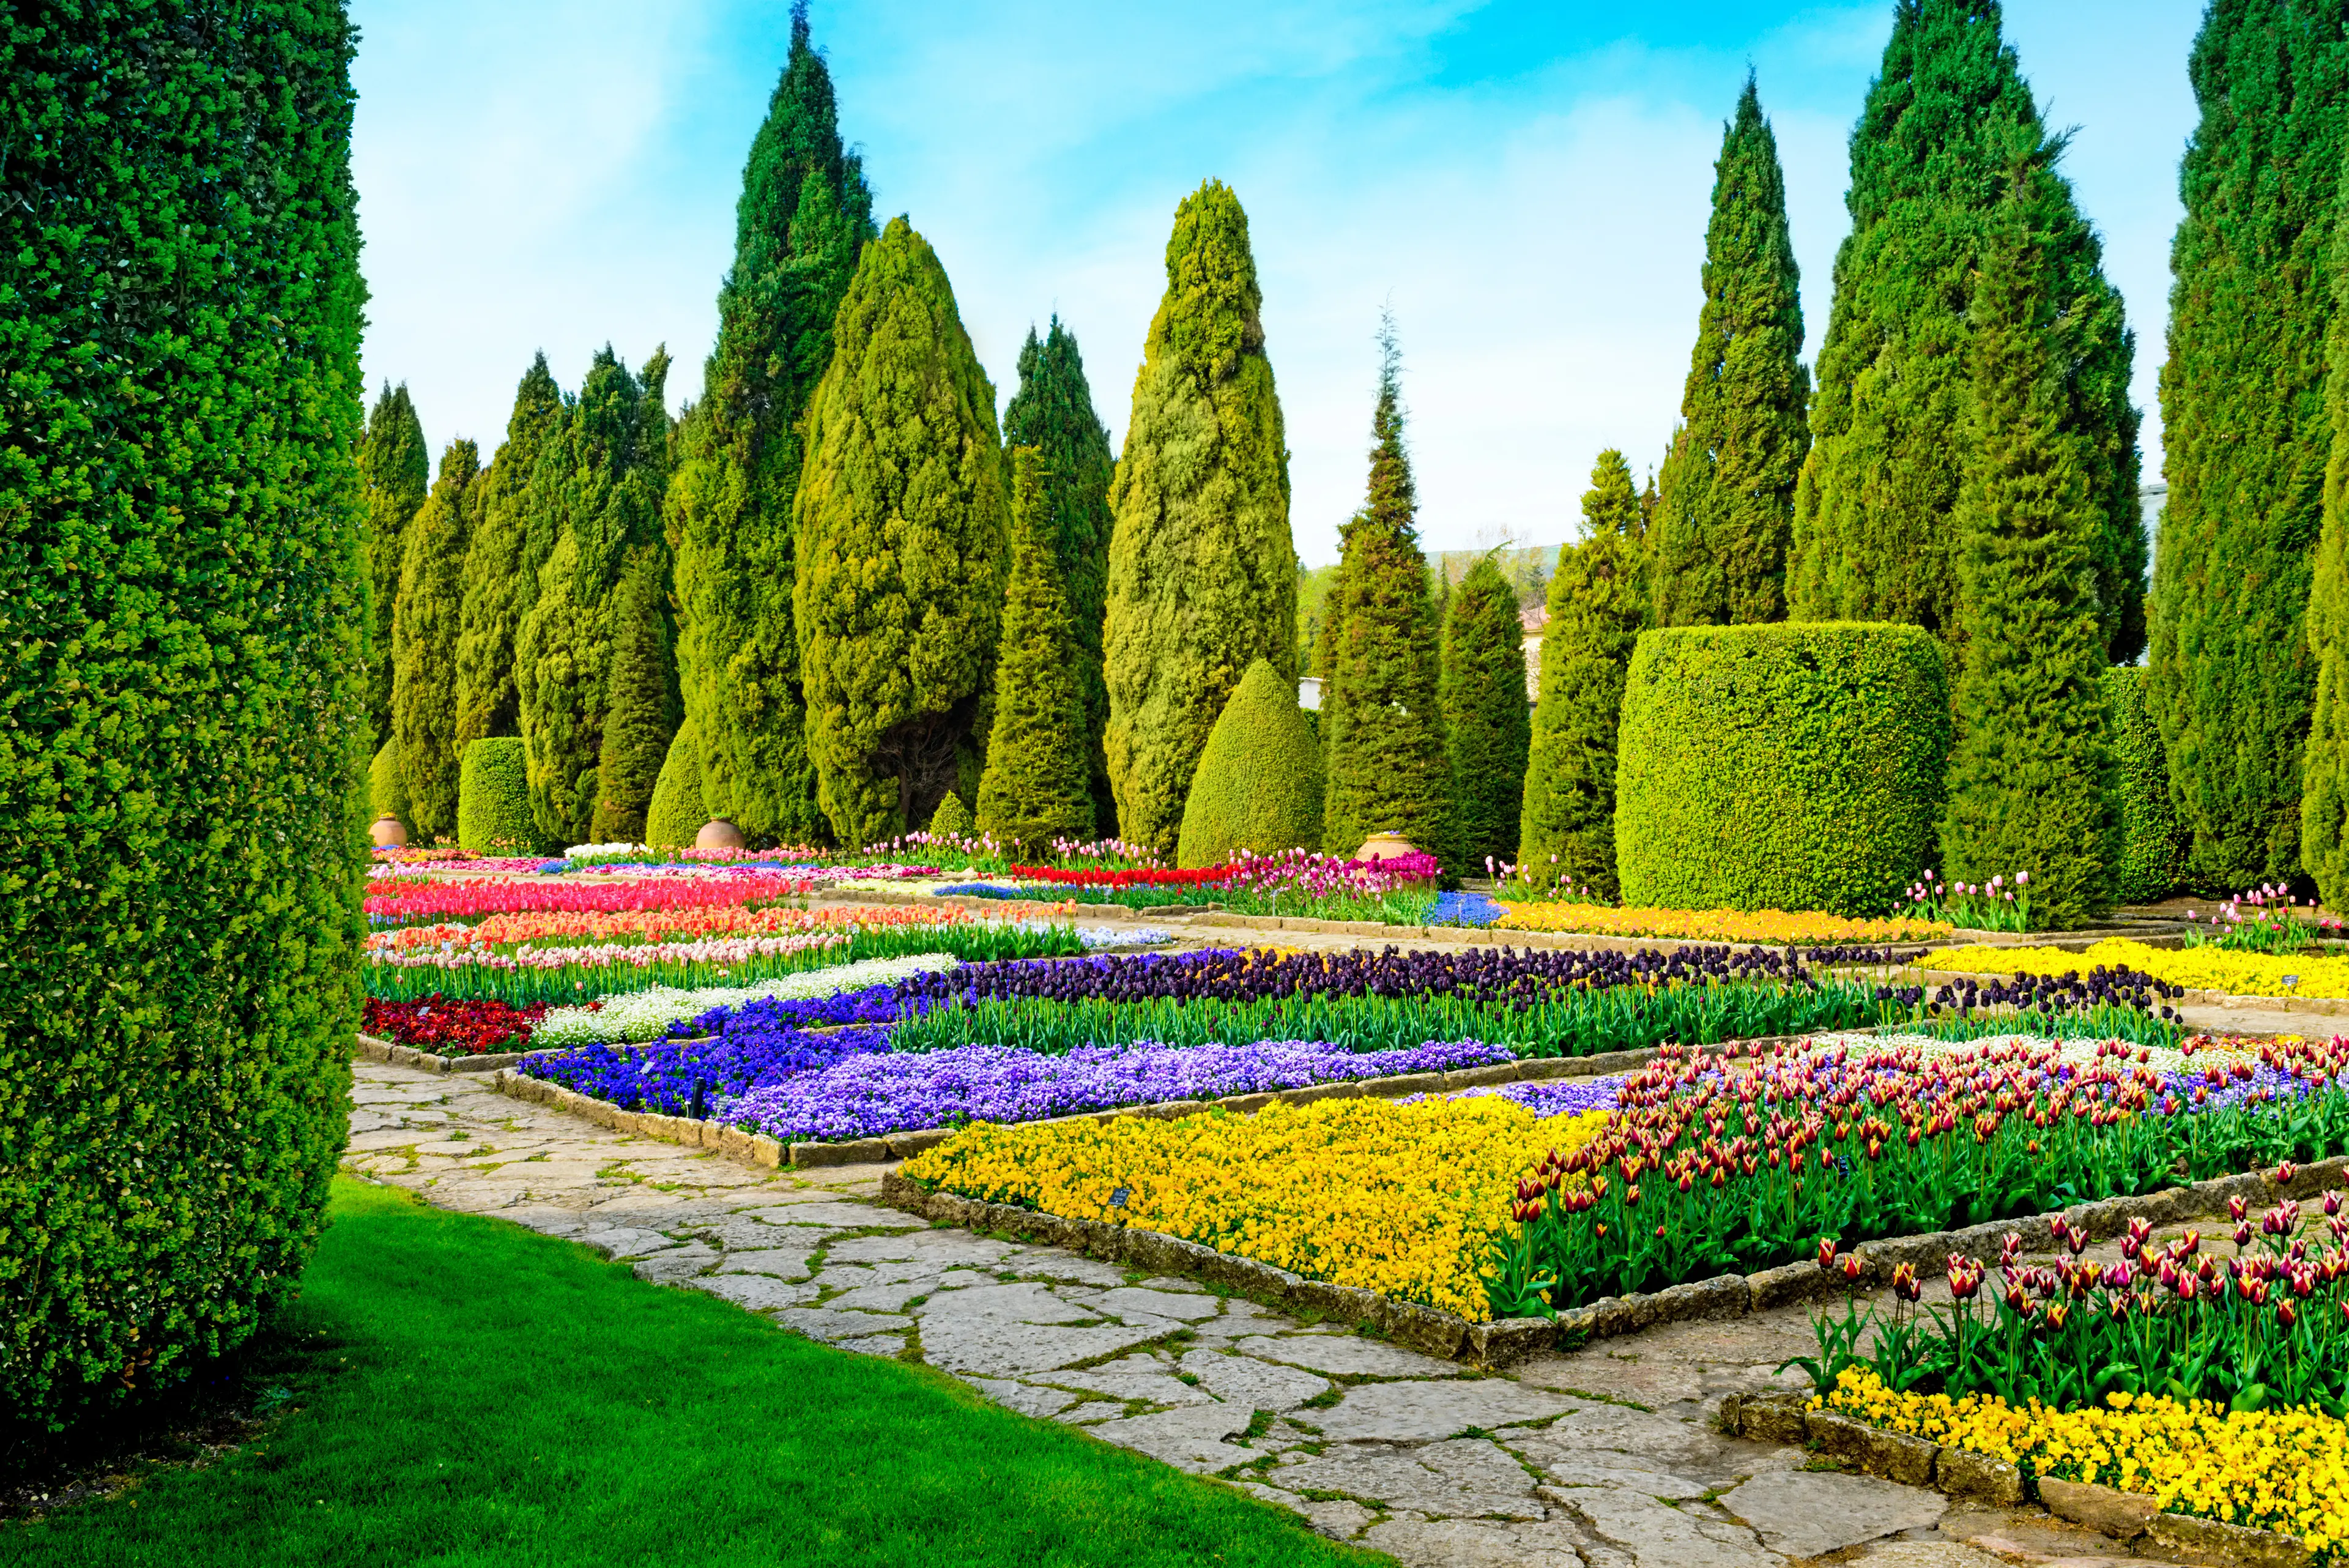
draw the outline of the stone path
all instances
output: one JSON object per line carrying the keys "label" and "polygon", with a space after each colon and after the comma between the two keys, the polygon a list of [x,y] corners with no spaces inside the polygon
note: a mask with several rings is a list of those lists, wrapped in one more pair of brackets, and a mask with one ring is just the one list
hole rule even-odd
{"label": "stone path", "polygon": [[1837,1472],[1806,1470],[1799,1450],[1723,1438],[1711,1424],[1721,1396],[1776,1386],[1771,1368],[1811,1344],[1804,1308],[1664,1328],[1486,1376],[1172,1279],[1143,1277],[1081,1255],[929,1228],[875,1199],[883,1167],[776,1172],[610,1130],[498,1095],[477,1078],[357,1062],[347,1170],[416,1191],[439,1207],[490,1215],[596,1248],[655,1283],[707,1291],[843,1351],[923,1361],[962,1378],[997,1402],[1230,1483],[1415,1568],[1765,1568],[1821,1558],[1887,1568],[1990,1568],[2000,1562],[2082,1567],[2127,1559],[2123,1548],[2038,1514],[1955,1507],[1937,1493]]}

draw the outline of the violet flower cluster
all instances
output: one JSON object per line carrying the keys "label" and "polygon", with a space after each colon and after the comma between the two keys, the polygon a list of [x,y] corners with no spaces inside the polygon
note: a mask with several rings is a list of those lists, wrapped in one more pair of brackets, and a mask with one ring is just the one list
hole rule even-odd
{"label": "violet flower cluster", "polygon": [[812,1074],[853,1056],[886,1051],[889,1034],[885,1028],[849,1029],[816,1034],[780,1027],[709,1042],[665,1042],[647,1046],[617,1047],[599,1043],[524,1060],[521,1071],[627,1109],[699,1118],[725,1099],[758,1085]]}
{"label": "violet flower cluster", "polygon": [[823,997],[797,999],[755,998],[740,1004],[714,1007],[693,1018],[674,1023],[667,1033],[669,1039],[684,1039],[717,1036],[731,1044],[746,1044],[757,1038],[812,1027],[889,1023],[905,1014],[918,1014],[931,1004],[925,999],[900,1000],[898,981]]}

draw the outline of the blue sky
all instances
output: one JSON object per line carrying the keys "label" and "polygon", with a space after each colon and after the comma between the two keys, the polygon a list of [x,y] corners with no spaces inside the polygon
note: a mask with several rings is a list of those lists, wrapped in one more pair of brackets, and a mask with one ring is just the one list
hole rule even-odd
{"label": "blue sky", "polygon": [[[815,0],[812,19],[884,216],[905,212],[946,263],[971,338],[1006,400],[1022,335],[1056,309],[1079,335],[1100,413],[1120,440],[1144,331],[1164,284],[1163,248],[1175,202],[1208,175],[1232,184],[1249,213],[1292,456],[1294,535],[1307,563],[1327,561],[1362,488],[1381,305],[1398,317],[1425,540],[1432,549],[1568,539],[1594,457],[1612,444],[1645,472],[1670,439],[1694,328],[1712,160],[1749,63],[1778,134],[1805,294],[1809,359],[1825,332],[1833,255],[1845,230],[1846,140],[1889,30],[1891,7],[1698,3],[1644,9],[1541,0],[1373,0],[1351,5],[1236,0],[1147,6],[1020,0],[980,6],[928,0]],[[608,339],[633,366],[666,341],[672,408],[698,393],[744,157],[788,46],[788,5],[707,0],[644,4],[358,0],[355,158],[371,300],[366,374],[409,383],[435,452],[452,436],[497,441],[519,376],[540,347],[566,387]],[[2160,364],[2178,156],[2194,121],[2184,67],[2200,9],[2188,0],[2012,0],[2006,30],[2051,121],[2077,128],[2067,166],[2136,329],[2148,479],[2158,473]]]}

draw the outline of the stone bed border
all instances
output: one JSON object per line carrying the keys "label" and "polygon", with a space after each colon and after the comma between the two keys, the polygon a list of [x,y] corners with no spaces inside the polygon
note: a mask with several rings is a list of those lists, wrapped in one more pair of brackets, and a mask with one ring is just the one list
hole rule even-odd
{"label": "stone bed border", "polygon": [[2100,1484],[2033,1477],[2016,1465],[1980,1452],[1872,1426],[1836,1411],[1807,1408],[1813,1396],[1794,1391],[1726,1397],[1721,1403],[1720,1424],[1730,1436],[1804,1446],[1866,1473],[2003,1509],[2035,1500],[2054,1514],[2126,1543],[2143,1538],[2155,1548],[2194,1563],[2240,1568],[2305,1568],[2313,1556],[2301,1538],[2288,1533],[2156,1510],[2154,1498]]}
{"label": "stone bed border", "polygon": [[[1434,1356],[1499,1367],[1548,1348],[1571,1348],[1669,1323],[1733,1318],[1833,1293],[1846,1287],[1842,1278],[1806,1260],[1745,1275],[1724,1274],[1625,1298],[1610,1297],[1546,1318],[1517,1318],[1482,1323],[1363,1289],[1307,1279],[1277,1267],[1169,1235],[924,1189],[893,1169],[885,1175],[881,1200],[926,1220],[987,1232],[1014,1234],[1154,1272],[1186,1274],[1230,1286],[1267,1304],[1371,1326],[1396,1343]],[[2027,1251],[2049,1251],[2056,1245],[2052,1221],[2060,1215],[2095,1241],[2122,1233],[2130,1219],[2145,1218],[2158,1226],[2222,1212],[2231,1196],[2263,1204],[2279,1194],[2269,1175],[2254,1172],[1951,1231],[1882,1239],[1853,1249],[1865,1262],[1862,1283],[1880,1288],[1904,1262],[1922,1275],[1944,1269],[1954,1252],[1988,1258],[2010,1231],[2022,1234]],[[2335,1157],[2301,1168],[2282,1195],[2310,1198],[2349,1178],[2349,1157]]]}

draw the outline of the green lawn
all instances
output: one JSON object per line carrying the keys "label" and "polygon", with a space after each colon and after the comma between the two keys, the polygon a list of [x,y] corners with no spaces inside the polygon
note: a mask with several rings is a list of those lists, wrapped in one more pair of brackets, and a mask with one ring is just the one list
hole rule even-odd
{"label": "green lawn", "polygon": [[402,1192],[338,1179],[329,1229],[280,1337],[301,1348],[286,1376],[296,1407],[260,1441],[204,1469],[164,1469],[115,1496],[35,1521],[0,1522],[0,1562],[167,1565],[636,1564],[1360,1564],[1386,1560],[1321,1541],[1288,1513],[1056,1425],[1004,1412],[932,1370],[838,1353],[782,1333],[718,1299],[637,1282],[624,1267],[506,1223],[433,1210]]}

